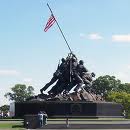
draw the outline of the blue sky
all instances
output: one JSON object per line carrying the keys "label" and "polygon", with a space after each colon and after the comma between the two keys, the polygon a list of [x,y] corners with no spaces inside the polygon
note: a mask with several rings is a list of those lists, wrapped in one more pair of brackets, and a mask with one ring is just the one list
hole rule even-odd
{"label": "blue sky", "polygon": [[101,75],[105,75],[107,74],[116,76],[119,79],[124,83],[126,82],[130,82],[130,59],[129,61],[130,53],[129,51],[130,47],[130,16],[129,18],[130,10],[130,0],[107,0],[109,1],[101,0],[49,0],[20,0],[22,1],[14,0],[0,0],[0,68],[0,106],[10,102],[4,98],[4,93],[9,92],[11,87],[18,83],[29,85],[32,85],[35,89],[35,93],[38,94],[40,88],[46,84],[51,78],[56,68],[59,61],[62,57],[66,57],[69,51],[55,23],[46,33],[43,31],[46,23],[50,15],[50,12],[47,7],[46,4],[48,1],[54,13],[56,18],[60,25],[73,51],[79,59],[84,60],[86,67],[92,72],[93,70],[96,74],[96,78]]}

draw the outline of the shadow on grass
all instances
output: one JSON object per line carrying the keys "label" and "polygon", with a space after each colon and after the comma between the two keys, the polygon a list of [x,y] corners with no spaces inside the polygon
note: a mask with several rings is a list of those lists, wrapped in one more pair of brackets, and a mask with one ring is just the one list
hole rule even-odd
{"label": "shadow on grass", "polygon": [[24,128],[24,125],[13,125],[12,128]]}

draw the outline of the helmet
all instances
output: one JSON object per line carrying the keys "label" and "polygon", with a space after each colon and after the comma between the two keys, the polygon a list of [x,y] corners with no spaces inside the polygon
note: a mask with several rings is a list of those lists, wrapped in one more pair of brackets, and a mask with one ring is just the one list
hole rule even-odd
{"label": "helmet", "polygon": [[63,62],[65,62],[65,59],[63,58],[60,60]]}
{"label": "helmet", "polygon": [[84,62],[85,61],[81,60],[80,59],[79,64],[84,64]]}
{"label": "helmet", "polygon": [[91,73],[92,77],[95,77],[95,73],[93,72]]}

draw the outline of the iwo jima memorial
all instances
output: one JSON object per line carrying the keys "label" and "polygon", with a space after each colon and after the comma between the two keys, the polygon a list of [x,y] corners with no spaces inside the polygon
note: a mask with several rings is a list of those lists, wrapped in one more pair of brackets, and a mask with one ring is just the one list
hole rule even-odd
{"label": "iwo jima memorial", "polygon": [[[47,113],[48,117],[97,117],[118,117],[122,115],[122,105],[120,104],[115,103],[111,102],[107,102],[103,99],[103,95],[97,95],[95,90],[92,87],[93,77],[95,77],[95,73],[91,72],[90,73],[84,65],[84,64],[83,60],[79,60],[73,52],[72,52],[70,47],[58,23],[54,16],[52,11],[49,5],[47,3],[47,5],[51,12],[51,16],[48,21],[45,27],[44,31],[46,31],[56,22],[61,33],[70,51],[66,58],[62,58],[60,63],[58,65],[57,69],[54,73],[52,78],[49,83],[48,83],[41,89],[40,90],[41,93],[32,97],[28,98],[25,102],[15,103],[15,117],[22,117],[25,115],[32,114],[36,114],[40,111],[44,111]],[[50,86],[52,86],[51,90],[46,94],[43,92]],[[75,91],[70,91],[73,89]]]}

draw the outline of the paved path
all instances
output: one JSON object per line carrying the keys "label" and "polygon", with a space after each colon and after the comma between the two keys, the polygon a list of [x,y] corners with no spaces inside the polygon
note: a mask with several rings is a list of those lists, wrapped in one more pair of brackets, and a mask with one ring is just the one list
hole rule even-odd
{"label": "paved path", "polygon": [[[67,128],[66,121],[48,121],[48,124],[42,128],[43,129],[49,130],[50,129],[63,129],[61,130],[68,129],[66,130],[71,129],[76,129],[76,130],[80,129],[78,130],[85,129],[108,129],[106,130],[111,129],[130,129],[130,121],[128,120],[129,121],[125,120],[127,121],[104,121],[100,120],[102,121],[69,121],[69,125]],[[41,130],[42,129],[37,129],[37,130]]]}
{"label": "paved path", "polygon": [[0,124],[3,123],[1,124],[6,123],[19,123],[24,121],[0,121]]}
{"label": "paved path", "polygon": [[[67,129],[66,120],[49,120],[48,123],[48,125],[44,126],[45,127],[38,129],[34,129],[37,130],[53,130],[51,129],[56,130],[58,129],[67,130],[65,129],[70,130],[74,129],[79,130],[83,129],[86,130],[84,129],[89,130],[93,130],[97,129],[104,130],[111,130],[115,129],[120,130],[130,129],[130,120],[69,120],[69,126]],[[6,122],[14,123],[18,123],[23,121],[0,121],[0,123],[8,123]],[[35,130],[33,129],[27,129],[30,130]],[[26,129],[21,129],[24,130],[28,130]],[[0,130],[2,130],[1,128]]]}

